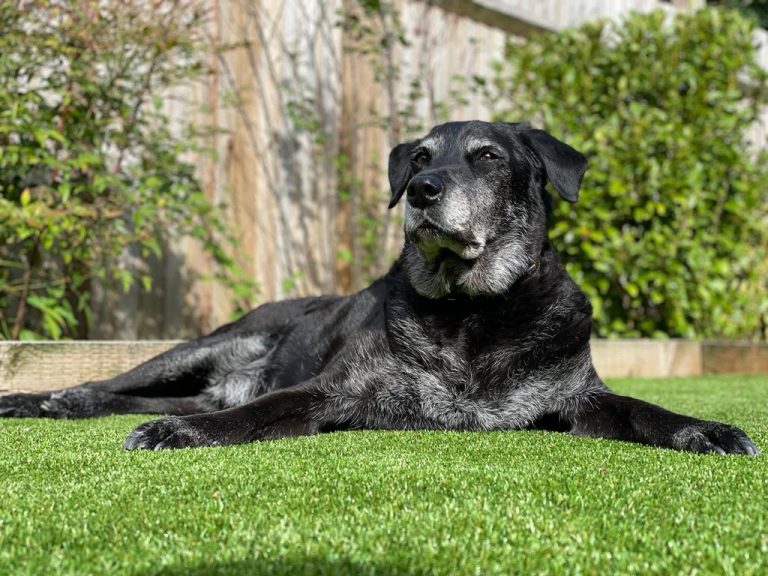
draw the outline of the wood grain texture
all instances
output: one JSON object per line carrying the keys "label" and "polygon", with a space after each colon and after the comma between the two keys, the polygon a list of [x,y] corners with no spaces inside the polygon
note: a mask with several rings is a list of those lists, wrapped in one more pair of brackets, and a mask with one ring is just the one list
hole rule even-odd
{"label": "wood grain texture", "polygon": [[744,342],[703,342],[702,347],[702,368],[705,373],[768,373],[768,345],[762,343]]}
{"label": "wood grain texture", "polygon": [[[670,4],[651,0],[492,0],[454,1],[392,0],[408,42],[375,43],[397,31],[388,17],[371,17],[364,21],[375,44],[366,46],[339,26],[340,11],[360,11],[357,0],[211,0],[210,35],[213,42],[236,47],[210,56],[211,75],[202,83],[174,91],[165,102],[166,109],[179,125],[188,120],[222,128],[207,143],[217,156],[194,158],[209,199],[227,206],[227,218],[239,240],[235,257],[242,268],[260,283],[259,301],[325,293],[349,293],[363,287],[389,267],[401,247],[402,206],[388,212],[387,155],[392,146],[446,120],[490,119],[490,111],[480,95],[469,89],[473,76],[489,76],[491,63],[503,57],[505,41],[545,30],[557,31],[597,17],[619,18],[631,10],[675,9]],[[227,291],[205,279],[213,264],[194,241],[165,243],[161,258],[142,259],[137,253],[125,253],[121,266],[136,273],[149,273],[155,280],[150,294],[135,286],[126,293],[107,292],[97,283],[93,284],[94,324],[91,339],[189,338],[208,331],[228,320],[233,309]],[[756,147],[765,146],[768,109],[749,135]],[[768,34],[760,32],[760,60],[768,67]]]}
{"label": "wood grain texture", "polygon": [[680,340],[598,340],[592,339],[591,344],[593,360],[598,373],[604,377],[651,377],[674,376],[694,376],[702,374],[702,350],[699,342]]}

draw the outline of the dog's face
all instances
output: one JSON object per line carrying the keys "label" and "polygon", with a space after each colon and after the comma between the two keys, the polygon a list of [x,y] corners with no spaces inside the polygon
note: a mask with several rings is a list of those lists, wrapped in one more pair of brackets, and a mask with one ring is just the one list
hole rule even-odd
{"label": "dog's face", "polygon": [[415,289],[424,296],[435,299],[456,292],[471,295],[487,295],[503,293],[518,278],[536,263],[546,236],[546,179],[550,180],[560,195],[568,201],[576,202],[581,179],[586,169],[586,160],[580,153],[541,130],[534,130],[523,124],[490,123],[474,121],[448,123],[436,127],[424,138],[396,146],[390,154],[389,176],[392,193],[390,208],[395,206],[402,196],[406,195],[404,266]]}

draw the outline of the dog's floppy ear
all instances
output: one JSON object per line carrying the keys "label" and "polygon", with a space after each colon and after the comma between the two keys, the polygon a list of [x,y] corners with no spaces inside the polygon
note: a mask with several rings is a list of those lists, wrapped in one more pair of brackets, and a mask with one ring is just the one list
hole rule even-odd
{"label": "dog's floppy ear", "polygon": [[391,191],[391,199],[388,208],[391,209],[396,205],[404,193],[411,176],[411,161],[410,154],[414,147],[418,141],[413,141],[399,144],[393,148],[389,155],[388,174]]}
{"label": "dog's floppy ear", "polygon": [[575,202],[578,198],[579,189],[584,174],[587,168],[587,161],[585,157],[573,148],[555,138],[543,130],[531,129],[523,133],[527,139],[530,146],[542,162],[548,178],[561,197],[570,202]]}

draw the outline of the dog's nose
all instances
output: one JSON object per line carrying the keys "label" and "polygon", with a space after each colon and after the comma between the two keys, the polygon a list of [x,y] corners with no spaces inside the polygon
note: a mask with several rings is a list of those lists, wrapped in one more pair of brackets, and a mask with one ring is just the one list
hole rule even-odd
{"label": "dog's nose", "polygon": [[437,176],[428,174],[426,175],[417,175],[411,179],[407,189],[407,199],[409,204],[416,208],[424,209],[438,202],[443,193],[444,185],[442,179]]}

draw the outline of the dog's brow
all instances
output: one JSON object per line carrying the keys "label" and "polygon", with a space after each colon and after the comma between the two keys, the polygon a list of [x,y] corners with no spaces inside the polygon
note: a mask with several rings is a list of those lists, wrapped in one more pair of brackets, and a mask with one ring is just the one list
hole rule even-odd
{"label": "dog's brow", "polygon": [[473,137],[469,137],[464,142],[466,150],[471,153],[479,150],[483,148],[492,147],[498,147],[498,143],[486,138]]}
{"label": "dog's brow", "polygon": [[419,146],[428,150],[432,156],[436,156],[440,153],[444,146],[445,141],[443,135],[439,134],[435,134],[433,135],[429,135],[422,140]]}

